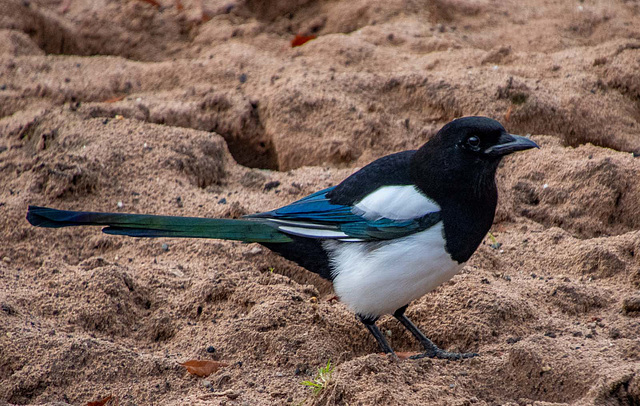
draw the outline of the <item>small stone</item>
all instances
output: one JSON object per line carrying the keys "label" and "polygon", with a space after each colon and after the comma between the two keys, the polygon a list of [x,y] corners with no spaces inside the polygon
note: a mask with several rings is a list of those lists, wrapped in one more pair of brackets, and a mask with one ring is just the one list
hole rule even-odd
{"label": "small stone", "polygon": [[318,303],[318,301],[317,297],[314,296],[310,298],[309,301],[310,303],[314,304]]}
{"label": "small stone", "polygon": [[556,338],[556,334],[553,332],[547,332],[544,334],[546,337],[555,338]]}
{"label": "small stone", "polygon": [[547,372],[551,371],[552,368],[550,366],[546,365],[541,368],[542,373],[543,372]]}
{"label": "small stone", "polygon": [[216,203],[221,204],[227,204],[227,202],[226,198],[222,198]]}
{"label": "small stone", "polygon": [[163,243],[161,247],[162,251],[167,252],[169,251],[169,245],[167,243]]}
{"label": "small stone", "polygon": [[624,313],[629,313],[636,312],[640,311],[640,296],[631,296],[633,297],[628,297],[623,300],[622,308]]}
{"label": "small stone", "polygon": [[306,364],[298,364],[296,367],[294,374],[297,375],[305,374],[306,373],[308,369],[308,365]]}
{"label": "small stone", "polygon": [[262,252],[262,248],[259,247],[259,246],[255,246],[245,251],[245,255],[251,256],[256,255]]}
{"label": "small stone", "polygon": [[621,337],[621,335],[620,330],[614,327],[610,329],[609,333],[609,337],[613,339],[617,339]]}
{"label": "small stone", "polygon": [[275,180],[277,181],[273,181],[267,182],[264,186],[264,191],[268,191],[272,189],[276,188],[281,185],[280,181]]}
{"label": "small stone", "polygon": [[215,347],[211,346],[208,346],[206,350],[209,353],[214,353],[216,351]]}
{"label": "small stone", "polygon": [[211,382],[207,380],[203,380],[202,383],[203,387],[208,388],[212,388],[212,384]]}
{"label": "small stone", "polygon": [[11,258],[7,256],[3,257],[2,260],[3,262],[8,264],[11,263]]}
{"label": "small stone", "polygon": [[510,337],[506,340],[507,344],[514,344],[521,340],[521,338],[519,337]]}
{"label": "small stone", "polygon": [[123,202],[122,201],[118,201],[117,203],[117,207],[120,208],[124,207],[123,206]]}
{"label": "small stone", "polygon": [[0,310],[1,310],[7,314],[9,315],[13,315],[16,313],[12,306],[8,304],[4,303],[3,303],[1,304],[0,305]]}

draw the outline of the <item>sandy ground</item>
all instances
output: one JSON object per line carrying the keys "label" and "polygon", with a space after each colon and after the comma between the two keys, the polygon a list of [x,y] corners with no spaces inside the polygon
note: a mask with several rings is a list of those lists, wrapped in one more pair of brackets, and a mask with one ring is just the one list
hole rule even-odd
{"label": "sandy ground", "polygon": [[[640,3],[636,0],[529,1],[501,0],[204,1],[203,13],[194,1],[159,0],[159,6],[137,0],[0,0],[0,404],[84,404],[112,395],[120,405],[170,404],[281,405],[319,404],[461,405],[640,405],[640,36]],[[273,208],[340,181],[357,168],[387,153],[418,147],[453,117],[481,114],[499,119],[512,133],[530,134],[543,148],[507,158],[499,171],[500,205],[491,234],[459,276],[412,304],[407,314],[443,349],[480,352],[480,357],[458,363],[431,359],[397,361],[377,353],[376,343],[332,293],[330,284],[255,245],[209,240],[155,240],[105,236],[96,228],[49,230],[30,227],[24,218],[28,203],[68,209],[232,217]],[[384,318],[380,325],[398,351],[418,351],[417,345],[394,319]],[[193,359],[223,361],[230,365],[204,379],[189,374],[178,363]],[[317,397],[302,383],[330,360],[335,366],[330,383]],[[290,47],[295,34],[318,36],[300,47]]]}

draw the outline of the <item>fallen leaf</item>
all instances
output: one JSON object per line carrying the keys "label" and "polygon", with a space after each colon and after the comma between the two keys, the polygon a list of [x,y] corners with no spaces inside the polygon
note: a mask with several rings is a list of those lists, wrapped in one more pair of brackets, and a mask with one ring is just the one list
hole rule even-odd
{"label": "fallen leaf", "polygon": [[508,109],[504,117],[504,118],[507,123],[510,119],[510,115],[511,116],[513,110],[513,106],[511,104]]}
{"label": "fallen leaf", "polygon": [[97,401],[89,402],[88,401],[87,406],[104,406],[108,401],[112,399],[112,395],[110,395],[102,399]]}
{"label": "fallen leaf", "polygon": [[317,38],[317,36],[315,35],[310,35],[308,36],[297,34],[291,42],[291,47],[295,47],[300,46],[313,39]]}
{"label": "fallen leaf", "polygon": [[413,356],[421,354],[420,352],[396,352],[397,357],[401,360],[406,360]]}
{"label": "fallen leaf", "polygon": [[227,366],[228,364],[222,362],[207,360],[192,360],[179,364],[186,368],[189,373],[202,377],[205,377],[217,371],[222,368]]}

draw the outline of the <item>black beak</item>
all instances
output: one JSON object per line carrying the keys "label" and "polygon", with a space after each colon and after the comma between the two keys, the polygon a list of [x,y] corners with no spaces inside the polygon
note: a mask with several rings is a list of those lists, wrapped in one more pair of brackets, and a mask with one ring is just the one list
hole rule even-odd
{"label": "black beak", "polygon": [[488,148],[484,152],[485,154],[490,156],[497,157],[504,156],[515,152],[539,147],[535,142],[528,138],[521,136],[511,134],[504,132],[498,140],[498,143]]}

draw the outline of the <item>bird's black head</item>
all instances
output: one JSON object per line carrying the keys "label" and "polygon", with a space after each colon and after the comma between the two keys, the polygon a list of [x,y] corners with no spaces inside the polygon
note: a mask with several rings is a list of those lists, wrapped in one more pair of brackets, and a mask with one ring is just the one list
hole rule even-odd
{"label": "bird's black head", "polygon": [[412,165],[412,174],[417,184],[431,193],[437,190],[446,193],[484,194],[489,193],[495,194],[495,172],[502,157],[514,152],[539,147],[536,143],[525,137],[509,134],[500,123],[495,120],[485,117],[464,117],[453,121],[445,125],[433,138],[416,152]]}
{"label": "bird's black head", "polygon": [[498,121],[485,117],[465,117],[453,121],[445,125],[429,143],[439,144],[440,149],[444,148],[450,156],[459,159],[462,164],[473,165],[477,159],[489,162],[498,161],[504,156],[517,151],[539,147],[536,143],[525,137],[509,134]]}

